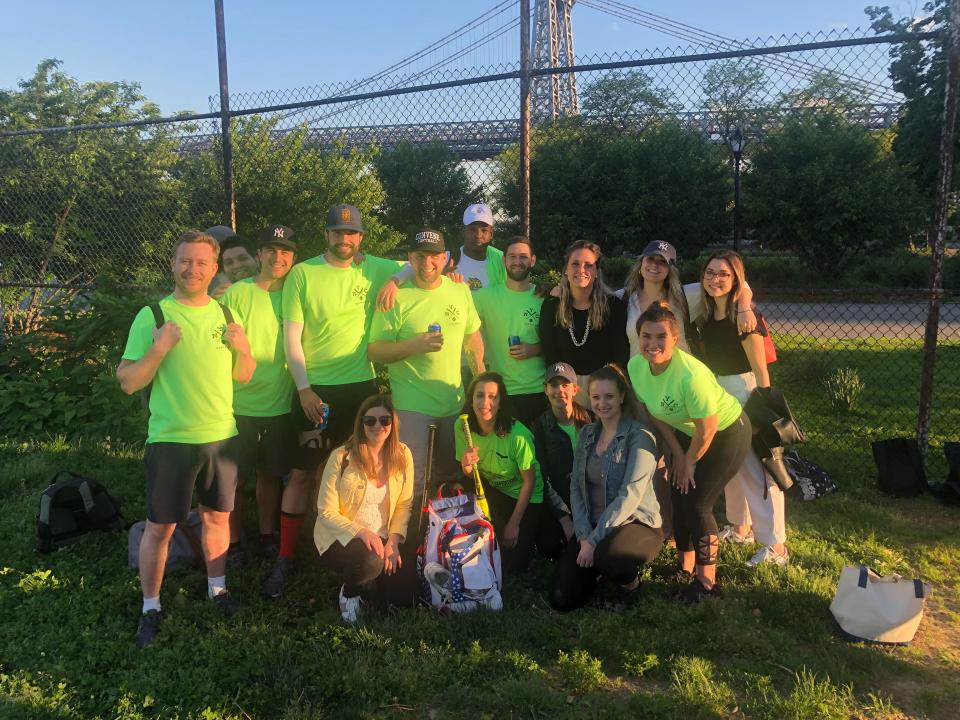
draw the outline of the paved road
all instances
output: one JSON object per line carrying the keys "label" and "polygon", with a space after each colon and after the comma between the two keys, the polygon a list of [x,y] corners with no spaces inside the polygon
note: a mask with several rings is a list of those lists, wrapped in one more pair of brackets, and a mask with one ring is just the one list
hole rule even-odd
{"label": "paved road", "polygon": [[[809,303],[779,302],[770,300],[757,303],[769,321],[774,332],[831,338],[881,337],[899,339],[922,340],[926,321],[927,307],[925,303],[917,302],[890,304],[843,303]],[[948,303],[941,306],[939,337],[941,341],[960,341],[960,303]]]}

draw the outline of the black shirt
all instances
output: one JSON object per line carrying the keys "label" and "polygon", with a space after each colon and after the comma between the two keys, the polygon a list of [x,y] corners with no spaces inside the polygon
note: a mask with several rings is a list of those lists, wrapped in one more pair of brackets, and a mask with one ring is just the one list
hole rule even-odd
{"label": "black shirt", "polygon": [[[712,317],[705,322],[700,333],[704,348],[704,362],[717,375],[737,375],[753,371],[742,345],[743,340],[748,334],[740,334],[735,324],[728,318],[719,320]],[[763,334],[759,327],[754,332],[758,334]]]}
{"label": "black shirt", "polygon": [[[625,371],[629,355],[629,342],[626,335],[626,306],[622,300],[614,295],[608,295],[609,313],[602,329],[591,327],[586,343],[581,348],[574,345],[568,328],[561,327],[555,320],[560,298],[547,297],[542,304],[539,325],[539,332],[544,360],[547,366],[560,361],[570,364],[578,375],[588,375],[610,362],[616,363]],[[589,310],[572,309],[573,333],[578,342],[584,338]]]}

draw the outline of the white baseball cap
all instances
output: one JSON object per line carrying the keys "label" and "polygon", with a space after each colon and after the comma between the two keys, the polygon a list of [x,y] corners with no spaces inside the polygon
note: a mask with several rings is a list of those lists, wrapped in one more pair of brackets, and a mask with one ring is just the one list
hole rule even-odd
{"label": "white baseball cap", "polygon": [[464,212],[463,219],[464,226],[468,226],[475,222],[481,222],[490,226],[494,226],[493,214],[489,206],[481,203],[469,205]]}

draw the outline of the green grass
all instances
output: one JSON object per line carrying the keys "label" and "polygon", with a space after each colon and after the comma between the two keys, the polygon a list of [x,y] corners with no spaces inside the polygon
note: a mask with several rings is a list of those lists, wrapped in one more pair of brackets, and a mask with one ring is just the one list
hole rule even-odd
{"label": "green grass", "polygon": [[[334,579],[316,567],[307,528],[301,546],[299,576],[278,604],[259,599],[258,587],[266,567],[255,561],[229,581],[245,603],[235,621],[221,620],[203,598],[205,583],[201,570],[182,571],[167,577],[162,594],[166,617],[158,644],[141,652],[132,643],[140,596],[136,576],[126,565],[126,538],[122,534],[94,536],[46,557],[34,552],[34,521],[39,494],[54,471],[66,466],[101,480],[119,498],[128,519],[144,513],[140,453],[96,443],[72,444],[55,440],[41,443],[0,443],[0,718],[183,717],[212,718],[430,718],[748,718],[953,717],[960,695],[955,679],[960,668],[960,612],[956,580],[960,575],[959,511],[940,507],[928,498],[900,501],[878,497],[863,481],[818,502],[789,504],[791,566],[754,572],[743,567],[749,548],[723,548],[719,572],[726,589],[725,599],[689,609],[672,601],[670,586],[650,574],[640,606],[620,614],[593,607],[567,616],[552,612],[545,601],[551,567],[538,559],[525,580],[507,586],[504,613],[442,618],[424,609],[374,615],[356,629],[339,624]],[[882,572],[922,573],[936,588],[914,646],[888,649],[847,643],[835,635],[828,607],[842,565],[866,561]],[[668,569],[675,558],[668,550],[653,569]]]}

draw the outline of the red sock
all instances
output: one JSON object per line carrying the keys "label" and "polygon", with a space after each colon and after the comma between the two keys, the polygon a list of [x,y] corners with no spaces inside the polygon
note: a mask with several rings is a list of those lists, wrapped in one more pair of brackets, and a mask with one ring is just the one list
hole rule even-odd
{"label": "red sock", "polygon": [[300,530],[304,522],[304,514],[296,514],[281,512],[280,523],[280,542],[279,557],[281,557],[292,560],[294,557]]}

